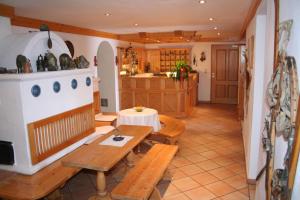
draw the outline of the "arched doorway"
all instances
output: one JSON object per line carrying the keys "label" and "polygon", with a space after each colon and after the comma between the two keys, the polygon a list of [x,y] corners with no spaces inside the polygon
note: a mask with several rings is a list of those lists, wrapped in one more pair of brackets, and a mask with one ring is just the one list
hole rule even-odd
{"label": "arched doorway", "polygon": [[116,112],[117,110],[116,99],[117,95],[117,91],[116,70],[114,62],[114,52],[112,47],[109,42],[105,41],[104,41],[102,42],[101,42],[98,48],[97,55],[97,59],[98,63],[97,70],[98,76],[100,79],[100,84],[99,86],[101,98],[101,111],[106,112]]}

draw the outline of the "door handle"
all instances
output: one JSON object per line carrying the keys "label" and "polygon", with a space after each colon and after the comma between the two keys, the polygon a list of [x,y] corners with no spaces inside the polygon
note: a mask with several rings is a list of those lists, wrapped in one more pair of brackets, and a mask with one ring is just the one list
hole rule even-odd
{"label": "door handle", "polygon": [[211,78],[215,78],[215,73],[211,73]]}

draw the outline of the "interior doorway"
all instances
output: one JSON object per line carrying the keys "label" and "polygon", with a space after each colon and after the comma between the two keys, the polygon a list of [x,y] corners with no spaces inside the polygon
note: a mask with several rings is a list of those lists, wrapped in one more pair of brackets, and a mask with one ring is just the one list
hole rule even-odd
{"label": "interior doorway", "polygon": [[117,111],[116,98],[117,94],[116,93],[116,85],[117,87],[116,80],[116,70],[114,62],[114,52],[112,47],[109,42],[105,41],[101,42],[98,48],[97,55],[97,64],[98,62],[97,69],[98,76],[100,79],[100,85],[99,85],[101,100],[100,98],[101,106],[101,111],[104,112],[115,112]]}
{"label": "interior doorway", "polygon": [[211,83],[211,102],[214,103],[233,104],[237,104],[238,100],[238,81],[239,59],[239,49],[237,45],[212,45],[212,60]]}

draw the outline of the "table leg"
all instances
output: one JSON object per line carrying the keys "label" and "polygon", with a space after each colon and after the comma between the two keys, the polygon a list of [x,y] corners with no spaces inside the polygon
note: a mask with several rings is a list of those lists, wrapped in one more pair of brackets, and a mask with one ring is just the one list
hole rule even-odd
{"label": "table leg", "polygon": [[105,176],[104,172],[98,171],[97,174],[97,181],[96,179],[97,187],[97,195],[89,198],[89,200],[111,200],[111,199],[107,193],[106,188],[106,183]]}
{"label": "table leg", "polygon": [[126,160],[127,158],[127,166],[131,168],[134,166],[134,154],[133,150],[129,152],[129,155],[128,153]]}

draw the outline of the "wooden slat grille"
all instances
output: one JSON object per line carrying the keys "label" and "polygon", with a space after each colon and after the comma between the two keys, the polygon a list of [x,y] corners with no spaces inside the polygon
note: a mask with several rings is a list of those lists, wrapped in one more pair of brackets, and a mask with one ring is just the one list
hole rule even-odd
{"label": "wooden slat grille", "polygon": [[95,131],[94,119],[94,115],[93,104],[89,104],[82,107],[78,108],[56,115],[28,124],[28,132],[31,155],[32,164],[35,164],[47,158],[52,155],[76,142],[89,135]]}

